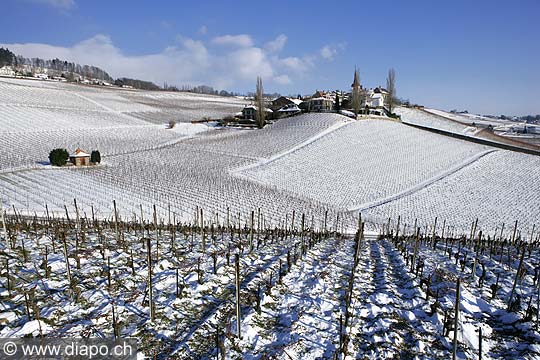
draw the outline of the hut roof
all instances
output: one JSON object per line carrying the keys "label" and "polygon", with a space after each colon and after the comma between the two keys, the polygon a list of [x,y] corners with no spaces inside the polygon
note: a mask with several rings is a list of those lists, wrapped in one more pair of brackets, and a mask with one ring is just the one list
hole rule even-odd
{"label": "hut roof", "polygon": [[87,153],[82,150],[83,149],[77,148],[74,153],[73,152],[70,156],[70,158],[85,157],[90,157],[90,154]]}

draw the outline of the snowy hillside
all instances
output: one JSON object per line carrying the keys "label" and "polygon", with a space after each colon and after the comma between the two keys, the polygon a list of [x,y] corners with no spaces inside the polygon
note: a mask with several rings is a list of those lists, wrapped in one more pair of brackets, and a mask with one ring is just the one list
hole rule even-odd
{"label": "snowy hillside", "polygon": [[[483,359],[540,359],[540,338],[534,304],[540,283],[537,245],[540,213],[539,157],[503,150],[437,134],[383,118],[355,120],[334,113],[310,113],[283,119],[261,129],[224,128],[180,122],[171,130],[162,124],[172,116],[184,119],[223,113],[237,106],[237,100],[177,93],[115,91],[44,82],[0,81],[0,204],[6,215],[6,230],[0,227],[2,266],[0,274],[0,337],[136,337],[140,357],[207,359],[223,354],[226,359],[336,359],[392,358],[451,359],[453,334],[459,359],[477,358],[481,338]],[[47,165],[47,154],[54,147],[100,149],[103,161],[98,166],[57,168]],[[402,116],[427,126],[467,134],[469,127],[427,112],[401,108]],[[456,296],[460,302],[457,332],[452,328]]]}
{"label": "snowy hillside", "polygon": [[[70,205],[75,196],[70,184],[84,184],[83,188],[101,189],[90,197],[83,189],[77,197],[79,204],[87,210],[93,205],[95,211],[105,217],[110,216],[113,198],[121,205],[120,212],[126,217],[138,212],[141,204],[149,213],[154,203],[163,214],[170,207],[188,222],[198,206],[225,215],[227,208],[244,216],[255,208],[262,208],[275,223],[293,211],[310,213],[318,223],[326,210],[341,215],[341,222],[352,228],[357,212],[365,212],[371,227],[402,215],[410,221],[414,216],[422,223],[430,223],[435,216],[445,216],[449,222],[465,230],[477,216],[482,227],[492,230],[503,222],[511,223],[519,213],[524,227],[531,227],[539,215],[531,210],[540,200],[521,191],[512,196],[517,200],[503,206],[494,201],[481,210],[471,206],[459,211],[443,208],[443,199],[459,199],[460,194],[468,193],[481,199],[486,193],[480,185],[490,173],[475,170],[465,177],[473,188],[462,191],[441,185],[481,163],[489,170],[497,163],[496,149],[419,130],[394,122],[379,120],[354,121],[336,114],[308,114],[281,120],[261,130],[210,129],[204,125],[180,124],[173,130],[132,117],[129,104],[135,97],[167,102],[171,107],[175,99],[183,98],[194,103],[200,97],[190,94],[137,92],[125,97],[122,92],[107,96],[112,91],[61,84],[48,87],[11,81],[0,83],[4,87],[1,120],[4,125],[0,145],[5,150],[0,155],[0,185],[4,207],[15,206],[29,213],[42,212],[46,203],[52,211],[62,212],[65,204]],[[45,171],[48,152],[55,147],[99,149],[104,156],[103,165],[96,169],[52,169]],[[469,127],[419,110],[399,108],[404,120],[467,134]],[[512,169],[517,178],[526,176],[526,169],[537,167],[535,157],[511,153],[522,165]],[[511,191],[501,183],[492,183],[490,194]],[[228,98],[201,96],[206,105],[221,103]],[[433,198],[431,202],[406,200],[426,197]],[[72,90],[61,91],[53,86],[65,86]],[[22,169],[36,169],[32,172],[17,173]],[[153,106],[140,102],[135,106]],[[52,183],[60,187],[53,190]]]}
{"label": "snowy hillside", "polygon": [[[14,107],[21,108],[26,111],[31,119],[27,120],[22,112],[20,118],[13,118],[13,114],[6,116],[9,121],[3,131],[31,130],[39,126],[46,128],[91,128],[98,126],[112,125],[162,124],[173,120],[179,122],[188,122],[206,117],[215,118],[231,115],[241,110],[246,102],[233,97],[224,97],[176,92],[144,91],[82,86],[57,82],[50,82],[2,78],[0,82],[0,109],[8,111]],[[51,122],[50,116],[59,111],[59,123]],[[66,124],[62,121],[67,118],[71,120],[71,124]],[[42,123],[36,123],[37,119],[42,119]]]}
{"label": "snowy hillside", "polygon": [[[50,211],[61,214],[66,203],[70,208],[75,197],[83,210],[89,213],[91,206],[100,217],[110,217],[113,198],[119,205],[119,213],[126,217],[139,214],[141,204],[146,215],[151,213],[154,203],[162,216],[170,209],[183,221],[191,221],[197,207],[225,216],[228,207],[236,217],[239,213],[242,219],[254,209],[262,208],[269,223],[279,224],[284,214],[293,212],[311,214],[319,223],[326,210],[335,219],[336,210],[328,207],[313,199],[300,197],[281,189],[272,189],[251,181],[241,180],[230,174],[231,170],[291,148],[321,133],[330,127],[348,122],[346,117],[333,114],[316,114],[296,117],[277,122],[260,131],[227,129],[204,132],[197,134],[192,131],[194,127],[207,128],[203,125],[179,124],[178,129],[166,130],[154,125],[121,129],[98,129],[83,133],[70,131],[25,133],[21,136],[10,136],[5,138],[3,147],[21,150],[12,152],[6,158],[7,167],[0,176],[0,183],[4,206],[15,205],[22,213],[44,212],[44,204],[48,204]],[[19,172],[11,170],[27,165],[31,167],[32,157],[45,161],[50,146],[72,145],[78,143],[91,149],[100,147],[104,155],[102,165],[96,168],[84,169],[51,169]],[[26,142],[35,142],[39,145],[27,151],[23,151]],[[352,221],[349,215],[345,214],[340,219]],[[78,191],[72,190],[73,184],[80,184]],[[21,196],[21,191],[27,192],[28,196]],[[91,193],[84,189],[95,189]]]}
{"label": "snowy hillside", "polygon": [[438,115],[452,119],[459,122],[472,125],[473,123],[479,125],[487,126],[490,125],[494,127],[500,125],[511,124],[512,122],[507,120],[497,119],[487,117],[479,115],[472,114],[466,113],[452,113],[440,110],[432,109],[425,109],[425,111]]}
{"label": "snowy hillside", "polygon": [[424,126],[429,128],[445,130],[446,131],[466,135],[473,135],[480,130],[473,126],[472,126],[445,118],[434,113],[417,109],[398,107],[395,112],[401,116],[402,121],[407,123]]}
{"label": "snowy hillside", "polygon": [[486,147],[428,133],[393,122],[376,120],[352,122],[328,134],[319,140],[269,163],[247,169],[241,173],[246,178],[313,198],[340,208],[351,209],[360,209],[368,207],[370,203],[387,198],[438,177],[442,174],[471,162],[491,150]]}

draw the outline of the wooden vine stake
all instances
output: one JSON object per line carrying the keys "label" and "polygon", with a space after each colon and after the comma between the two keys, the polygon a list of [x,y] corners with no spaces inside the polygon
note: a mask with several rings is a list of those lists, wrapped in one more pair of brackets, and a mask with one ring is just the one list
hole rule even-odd
{"label": "wooden vine stake", "polygon": [[458,323],[459,312],[460,300],[460,284],[461,280],[459,277],[457,281],[456,294],[455,310],[454,325],[454,332],[453,343],[452,360],[456,360],[457,346]]}
{"label": "wooden vine stake", "polygon": [[327,224],[328,210],[325,210],[324,221],[324,232],[326,236],[327,230]]}
{"label": "wooden vine stake", "polygon": [[482,358],[482,327],[479,327],[479,360],[483,359]]}
{"label": "wooden vine stake", "polygon": [[74,203],[75,210],[76,216],[76,234],[78,237],[81,230],[80,219],[80,215],[76,199],[75,198],[73,199]]}
{"label": "wooden vine stake", "polygon": [[152,267],[151,246],[151,242],[150,238],[146,238],[147,246],[147,251],[148,273],[148,280],[149,298],[149,302],[150,318],[153,323],[155,319],[155,314],[153,300],[152,276]]}
{"label": "wooden vine stake", "polygon": [[235,254],[235,273],[236,291],[235,289],[236,295],[236,316],[237,334],[238,338],[241,338],[241,317],[240,294],[240,271],[239,258],[239,254]]}
{"label": "wooden vine stake", "polygon": [[538,286],[537,293],[537,298],[536,319],[537,317],[536,330],[538,331],[540,327],[540,281],[538,281],[537,288]]}
{"label": "wooden vine stake", "polygon": [[141,231],[141,237],[144,237],[144,221],[143,208],[141,203],[140,205],[140,215]]}
{"label": "wooden vine stake", "polygon": [[432,231],[432,235],[431,244],[434,249],[435,247],[435,243],[436,233],[438,217],[435,217],[434,223]]}
{"label": "wooden vine stake", "polygon": [[397,222],[396,231],[395,239],[397,240],[399,236],[399,232],[401,217],[399,214]]}
{"label": "wooden vine stake", "polygon": [[[525,247],[524,245],[520,258],[518,267],[514,281],[512,289],[508,303],[508,309],[510,312],[515,291],[519,277],[519,275],[521,272],[523,262],[525,253]],[[516,223],[517,225],[517,220]]]}
{"label": "wooden vine stake", "polygon": [[416,236],[414,249],[413,258],[411,264],[411,271],[413,271],[416,263],[417,254],[418,252],[419,242],[420,232],[420,228],[417,228],[416,231]]}
{"label": "wooden vine stake", "polygon": [[6,225],[5,220],[5,210],[2,208],[0,211],[1,218],[3,230],[4,238],[5,242],[6,240],[6,246],[7,244],[7,240],[8,238]]}
{"label": "wooden vine stake", "polygon": [[478,235],[478,240],[476,245],[476,249],[475,256],[472,269],[472,277],[475,278],[476,274],[476,268],[478,260],[480,248],[482,237],[482,231],[480,231]]}
{"label": "wooden vine stake", "polygon": [[116,202],[117,201],[113,200],[114,213],[115,221],[115,234],[116,242],[117,246],[119,246],[120,240],[120,238],[118,226],[118,214],[117,209]]}
{"label": "wooden vine stake", "polygon": [[158,231],[157,214],[156,207],[154,203],[153,207],[153,211],[154,227],[155,231],[156,247],[156,261],[159,261],[159,238]]}
{"label": "wooden vine stake", "polygon": [[49,235],[50,231],[51,223],[49,213],[48,206],[49,205],[45,204],[46,215],[47,223],[47,235]]}
{"label": "wooden vine stake", "polygon": [[516,235],[517,230],[518,220],[516,220],[514,226],[514,228],[512,238],[512,243],[514,243]]}
{"label": "wooden vine stake", "polygon": [[202,243],[202,252],[205,253],[206,253],[206,238],[204,230],[204,215],[202,207],[200,210],[200,228]]}
{"label": "wooden vine stake", "polygon": [[253,245],[254,239],[254,211],[251,211],[251,217],[250,234],[250,238],[249,242],[250,254],[253,250],[254,244]]}
{"label": "wooden vine stake", "polygon": [[113,326],[113,332],[114,338],[115,340],[119,338],[118,328],[116,316],[115,311],[115,307],[113,303],[112,308]]}
{"label": "wooden vine stake", "polygon": [[73,294],[73,285],[72,280],[70,267],[68,255],[67,244],[66,240],[65,233],[62,233],[63,247],[65,260],[67,272],[68,280],[71,291]]}

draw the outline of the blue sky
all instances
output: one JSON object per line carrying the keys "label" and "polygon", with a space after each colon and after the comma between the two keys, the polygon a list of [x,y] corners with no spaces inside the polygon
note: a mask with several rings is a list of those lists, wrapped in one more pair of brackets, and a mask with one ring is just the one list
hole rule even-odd
{"label": "blue sky", "polygon": [[3,0],[1,44],[24,56],[56,57],[102,67],[114,77],[136,77],[161,84],[205,84],[234,91],[250,91],[254,88],[256,76],[261,74],[266,92],[278,91],[284,94],[311,93],[318,89],[345,89],[350,86],[355,65],[359,68],[362,84],[369,87],[384,85],[388,68],[395,67],[398,96],[429,106],[448,110],[457,109],[480,113],[521,115],[540,112],[540,28],[538,21],[540,2],[536,0],[496,1],[342,1],[338,3],[327,1],[262,2],[250,1],[188,1],[14,0]]}

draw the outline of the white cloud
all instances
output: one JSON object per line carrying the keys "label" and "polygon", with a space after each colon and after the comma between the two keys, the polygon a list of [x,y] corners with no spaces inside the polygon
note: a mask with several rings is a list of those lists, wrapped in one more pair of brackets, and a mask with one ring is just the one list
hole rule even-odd
{"label": "white cloud", "polygon": [[291,84],[291,81],[288,75],[278,75],[280,76],[276,76],[274,79],[275,82],[282,85],[286,85]]}
{"label": "white cloud", "polygon": [[334,55],[336,54],[336,50],[332,48],[329,46],[324,46],[320,51],[321,56],[325,59],[333,59]]}
{"label": "white cloud", "polygon": [[[206,43],[202,41],[178,36],[176,46],[170,46],[158,53],[135,56],[126,54],[114,44],[110,36],[99,34],[69,47],[64,47],[33,43],[17,44],[0,44],[0,46],[8,48],[15,53],[27,57],[38,57],[47,59],[58,58],[72,62],[98,66],[114,77],[128,77],[151,81],[160,85],[164,82],[180,86],[186,84],[205,84],[221,89],[244,89],[253,87],[257,76],[261,76],[266,84],[287,85],[293,83],[293,79],[312,68],[315,63],[308,57],[297,57],[293,56],[281,58],[266,47],[256,47],[248,35],[221,36],[219,42],[214,39]],[[236,46],[222,48],[223,44]],[[281,45],[272,49],[282,48]]]}
{"label": "white cloud", "polygon": [[330,61],[334,60],[335,56],[341,51],[345,49],[346,45],[345,43],[338,43],[340,44],[332,45],[325,45],[325,46],[321,48],[319,52],[321,57],[326,60]]}
{"label": "white cloud", "polygon": [[212,39],[212,43],[219,45],[227,45],[241,47],[249,47],[253,46],[253,41],[249,35],[245,34],[241,34],[239,35],[225,35],[216,37]]}
{"label": "white cloud", "polygon": [[75,1],[73,0],[30,0],[36,3],[39,3],[47,5],[61,9],[65,9],[65,10],[73,8],[75,5]]}
{"label": "white cloud", "polygon": [[114,77],[129,77],[152,81],[160,84],[167,80],[170,84],[174,81],[180,84],[194,82],[209,68],[210,57],[206,48],[201,42],[189,39],[182,39],[179,47],[168,47],[162,53],[138,56],[130,56],[123,54],[121,50],[115,46],[109,36],[100,34],[78,43],[71,47],[61,47],[44,44],[3,44],[15,53],[27,57],[58,58],[77,63],[93,65],[100,67]]}
{"label": "white cloud", "polygon": [[282,58],[277,60],[277,61],[281,67],[282,66],[289,70],[295,71],[298,72],[303,72],[307,70],[311,67],[312,64],[304,60],[297,57],[285,57],[287,58]]}
{"label": "white cloud", "polygon": [[270,41],[265,44],[265,48],[270,52],[278,52],[282,50],[287,40],[287,36],[283,34],[280,34],[277,38],[271,41]]}

